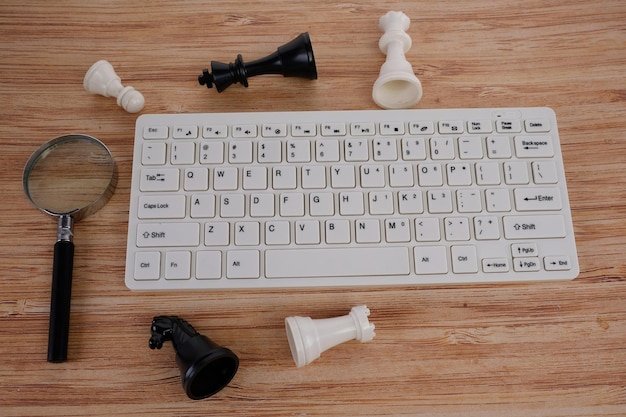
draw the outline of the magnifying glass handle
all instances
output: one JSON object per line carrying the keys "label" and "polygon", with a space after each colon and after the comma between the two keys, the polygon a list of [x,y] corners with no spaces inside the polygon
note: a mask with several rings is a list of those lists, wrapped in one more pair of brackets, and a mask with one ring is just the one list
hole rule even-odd
{"label": "magnifying glass handle", "polygon": [[70,313],[72,278],[74,247],[73,241],[60,240],[56,242],[54,249],[54,255],[49,328],[48,351],[47,361],[51,362],[64,362],[67,358]]}

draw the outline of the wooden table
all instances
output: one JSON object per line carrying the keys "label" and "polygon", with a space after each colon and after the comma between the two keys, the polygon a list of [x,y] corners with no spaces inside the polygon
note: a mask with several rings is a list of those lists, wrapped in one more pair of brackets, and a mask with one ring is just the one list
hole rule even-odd
{"label": "wooden table", "polygon": [[[585,2],[574,0],[516,2],[512,0],[368,2],[219,1],[3,1],[0,7],[0,169],[2,178],[0,304],[0,415],[13,416],[330,416],[626,416],[626,227],[626,2],[620,0]],[[135,86],[147,98],[143,113],[375,109],[370,92],[384,58],[378,49],[378,17],[395,8],[412,17],[413,48],[406,54],[425,88],[419,108],[551,106],[558,117],[581,270],[575,281],[526,285],[261,291],[136,293],[124,286],[124,265],[135,115],[124,112],[113,100],[85,93],[81,83],[86,70],[98,59],[110,60],[125,84]],[[116,193],[104,209],[75,225],[76,250],[69,361],[57,365],[46,362],[52,244],[55,239],[55,221],[33,208],[22,193],[22,168],[33,150],[47,140],[72,131],[94,135],[108,144],[119,166],[120,179]],[[239,355],[240,369],[230,385],[209,400],[191,401],[185,396],[170,343],[158,352],[148,349],[149,328],[153,315],[177,314],[189,320],[198,330]],[[311,35],[320,79],[313,81],[269,76],[252,78],[248,89],[235,85],[221,94],[197,85],[197,74],[213,60],[232,61],[239,52],[248,60],[259,58],[306,30]],[[287,315],[326,317],[346,314],[356,304],[368,304],[378,336],[370,344],[348,343],[327,351],[315,363],[297,370],[290,355],[283,322]]]}

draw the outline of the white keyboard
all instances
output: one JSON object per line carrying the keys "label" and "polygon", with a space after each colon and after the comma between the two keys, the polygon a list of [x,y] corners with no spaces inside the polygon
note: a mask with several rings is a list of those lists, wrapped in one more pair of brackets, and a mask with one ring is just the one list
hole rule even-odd
{"label": "white keyboard", "polygon": [[550,108],[517,108],[511,109],[400,110],[141,115],[136,123],[125,282],[133,290],[152,290],[407,285],[511,282],[573,279],[580,273],[555,115]]}

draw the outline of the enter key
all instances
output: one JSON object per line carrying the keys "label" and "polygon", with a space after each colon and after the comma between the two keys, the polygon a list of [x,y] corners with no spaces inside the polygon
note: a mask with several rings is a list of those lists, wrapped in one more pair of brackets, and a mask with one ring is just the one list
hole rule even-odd
{"label": "enter key", "polygon": [[559,188],[527,188],[516,188],[514,191],[516,210],[521,211],[533,211],[554,210],[558,210],[562,209],[562,203]]}

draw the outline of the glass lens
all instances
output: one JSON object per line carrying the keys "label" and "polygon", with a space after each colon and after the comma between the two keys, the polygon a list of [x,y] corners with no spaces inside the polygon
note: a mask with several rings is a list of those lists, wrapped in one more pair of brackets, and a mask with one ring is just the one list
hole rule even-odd
{"label": "glass lens", "polygon": [[59,140],[50,142],[31,157],[24,174],[24,183],[26,194],[37,207],[53,214],[70,214],[87,207],[98,200],[107,190],[114,174],[114,162],[112,156],[103,144],[91,137],[75,135],[63,137]]}

